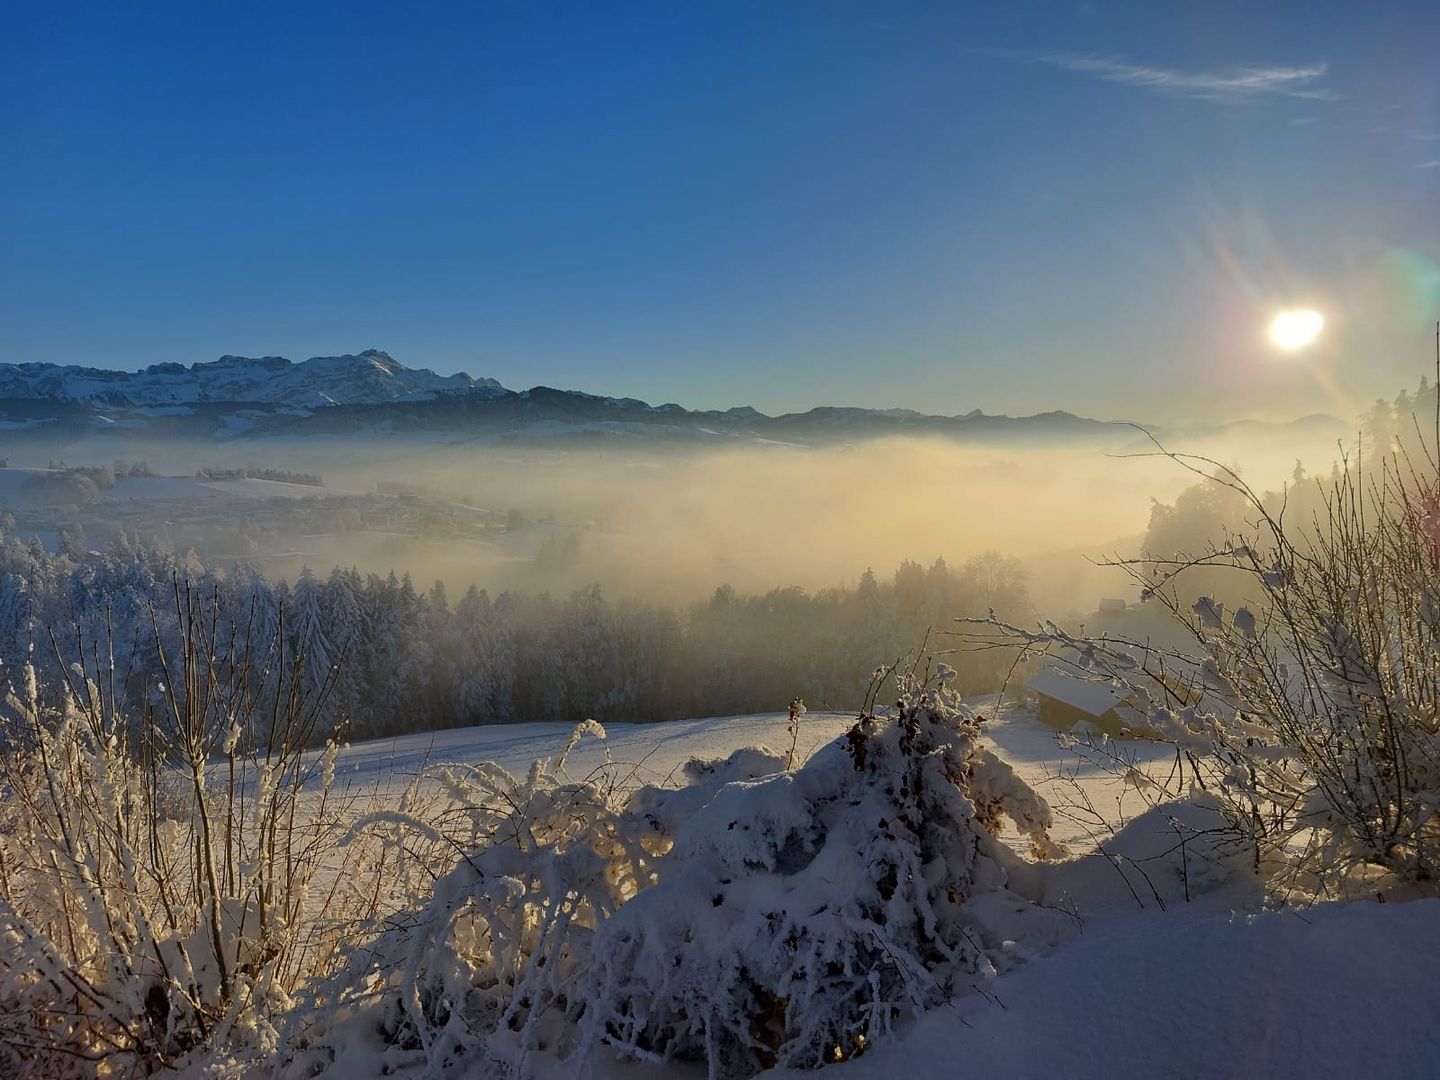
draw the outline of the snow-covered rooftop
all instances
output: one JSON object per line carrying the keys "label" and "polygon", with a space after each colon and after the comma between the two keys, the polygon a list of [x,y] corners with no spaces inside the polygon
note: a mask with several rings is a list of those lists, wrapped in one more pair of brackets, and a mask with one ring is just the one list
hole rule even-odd
{"label": "snow-covered rooftop", "polygon": [[1125,692],[1110,681],[1095,681],[1068,674],[1053,666],[1046,666],[1028,681],[1028,686],[1037,693],[1064,703],[1096,717],[1101,716],[1125,700]]}

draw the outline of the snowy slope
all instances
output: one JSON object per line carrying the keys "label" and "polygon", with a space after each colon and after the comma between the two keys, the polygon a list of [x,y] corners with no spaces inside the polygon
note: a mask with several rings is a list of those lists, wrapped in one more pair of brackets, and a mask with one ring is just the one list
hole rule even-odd
{"label": "snowy slope", "polygon": [[[1084,1080],[1135,1078],[1422,1078],[1440,1076],[1440,1011],[1432,958],[1440,955],[1440,899],[1386,904],[1359,902],[1247,917],[1192,908],[1132,916],[1089,927],[1081,938],[1050,956],[987,984],[988,996],[974,995],[923,1016],[908,1035],[825,1072],[828,1080],[884,1080],[960,1076]],[[763,1074],[770,1080],[797,1080],[809,1074],[788,1071]],[[660,1074],[654,1070],[635,1070],[635,1080]]]}

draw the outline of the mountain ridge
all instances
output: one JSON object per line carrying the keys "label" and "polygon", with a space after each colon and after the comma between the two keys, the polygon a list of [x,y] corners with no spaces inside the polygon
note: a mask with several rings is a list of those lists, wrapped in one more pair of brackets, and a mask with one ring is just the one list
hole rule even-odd
{"label": "mountain ridge", "polygon": [[493,393],[504,389],[494,379],[476,379],[464,373],[444,377],[427,368],[408,368],[380,349],[368,349],[356,354],[313,357],[297,363],[279,355],[254,358],[227,354],[212,362],[154,364],[133,372],[46,363],[0,364],[0,398],[69,401],[101,405],[141,407],[223,402],[309,408],[340,404],[379,404],[384,402],[427,400],[448,393]]}
{"label": "mountain ridge", "polygon": [[[48,363],[0,364],[0,426],[15,433],[74,424],[92,430],[232,438],[321,434],[386,434],[427,431],[459,433],[502,440],[650,439],[819,443],[889,436],[936,436],[974,442],[1114,442],[1129,421],[1101,421],[1057,409],[1018,418],[974,410],[957,415],[927,414],[913,409],[820,405],[805,411],[769,415],[749,405],[703,410],[539,385],[511,391],[492,378],[438,374],[427,368],[409,368],[378,348],[357,353],[314,357],[297,362],[281,356],[247,357],[228,354],[210,362],[156,364],[131,372]],[[1307,425],[1323,420],[1339,425],[1334,418],[1306,417]]]}

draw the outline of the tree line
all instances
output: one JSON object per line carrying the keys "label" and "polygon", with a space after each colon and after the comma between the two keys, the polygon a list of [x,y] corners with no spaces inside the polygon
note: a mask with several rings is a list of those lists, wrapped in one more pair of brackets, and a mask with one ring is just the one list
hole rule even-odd
{"label": "tree line", "polygon": [[[0,671],[12,685],[28,662],[35,665],[41,686],[59,688],[80,657],[99,658],[120,704],[144,706],[167,677],[161,655],[179,653],[184,597],[198,598],[208,613],[214,650],[243,653],[257,680],[270,680],[299,669],[306,692],[322,698],[325,718],[345,723],[354,739],[454,726],[539,721],[648,721],[777,710],[798,696],[814,707],[854,708],[864,700],[877,667],[922,664],[950,648],[944,632],[956,617],[996,613],[1010,622],[1034,617],[1024,573],[1014,560],[988,553],[952,569],[942,558],[927,567],[908,561],[883,580],[868,569],[855,585],[811,591],[789,586],[747,596],[724,584],[706,601],[680,606],[633,599],[612,600],[595,584],[558,598],[547,593],[489,592],[476,585],[453,601],[441,583],[420,591],[407,576],[337,568],[323,577],[306,570],[294,582],[269,580],[255,568],[220,569],[196,557],[122,539],[105,552],[47,551],[37,542],[0,542]],[[997,688],[1009,662],[996,654],[945,655],[967,693]]]}

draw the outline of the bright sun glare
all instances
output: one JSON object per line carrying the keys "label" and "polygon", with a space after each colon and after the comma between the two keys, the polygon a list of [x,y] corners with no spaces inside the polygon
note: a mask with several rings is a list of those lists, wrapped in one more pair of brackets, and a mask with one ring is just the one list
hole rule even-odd
{"label": "bright sun glare", "polygon": [[1272,343],[1282,350],[1289,352],[1298,351],[1313,343],[1322,331],[1325,321],[1323,316],[1315,310],[1301,309],[1284,311],[1277,314],[1271,323],[1269,330],[1269,336]]}

